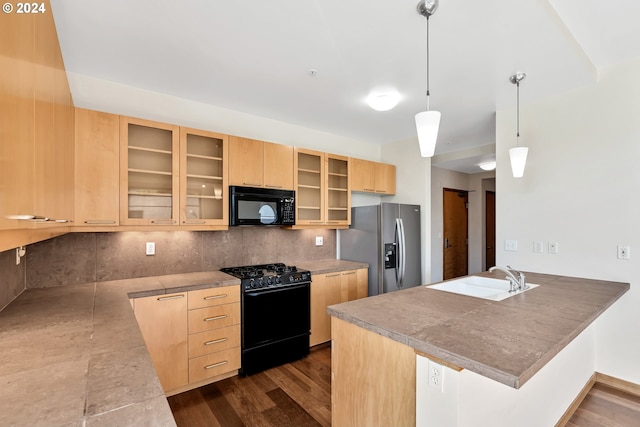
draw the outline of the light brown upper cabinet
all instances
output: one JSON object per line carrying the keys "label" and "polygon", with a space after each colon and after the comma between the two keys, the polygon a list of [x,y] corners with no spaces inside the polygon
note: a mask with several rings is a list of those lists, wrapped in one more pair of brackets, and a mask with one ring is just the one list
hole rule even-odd
{"label": "light brown upper cabinet", "polygon": [[293,190],[293,147],[289,146],[233,136],[231,136],[229,146],[229,185]]}
{"label": "light brown upper cabinet", "polygon": [[75,226],[85,227],[98,226],[117,226],[119,222],[119,116],[85,109],[75,108]]}
{"label": "light brown upper cabinet", "polygon": [[181,225],[228,225],[228,188],[227,173],[225,173],[226,160],[228,156],[228,136],[211,132],[185,128],[180,128],[180,217]]}
{"label": "light brown upper cabinet", "polygon": [[352,180],[351,187],[352,191],[375,193],[387,195],[391,195],[395,194],[396,188],[396,169],[395,165],[380,163],[361,159],[351,158],[352,166]]}
{"label": "light brown upper cabinet", "polygon": [[[2,61],[2,72],[0,76],[0,229],[18,229],[67,226],[69,224],[52,221],[26,221],[14,218],[29,218],[36,216],[65,221],[73,220],[73,161],[74,157],[73,126],[73,107],[52,14],[25,14],[3,14],[0,29],[0,57]],[[7,240],[0,238],[2,251]],[[30,242],[28,237],[20,241]]]}
{"label": "light brown upper cabinet", "polygon": [[178,225],[179,209],[178,203],[179,179],[179,126],[120,116],[120,223],[124,225]]}
{"label": "light brown upper cabinet", "polygon": [[348,226],[350,222],[350,209],[351,201],[349,172],[350,168],[349,158],[305,149],[294,148],[294,160],[296,200],[296,225],[321,226]]}
{"label": "light brown upper cabinet", "polygon": [[334,155],[329,153],[325,154],[326,168],[326,198],[327,210],[326,223],[330,225],[349,225],[351,216],[350,162],[348,157]]}

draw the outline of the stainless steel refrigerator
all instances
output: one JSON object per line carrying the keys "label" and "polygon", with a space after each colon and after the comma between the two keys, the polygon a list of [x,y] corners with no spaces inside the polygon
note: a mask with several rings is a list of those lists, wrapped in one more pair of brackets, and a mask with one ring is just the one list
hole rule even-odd
{"label": "stainless steel refrigerator", "polygon": [[414,287],[422,284],[421,273],[421,243],[420,220],[420,206],[391,203],[382,203],[378,205],[352,208],[351,225],[348,230],[340,230],[340,259],[364,262],[369,263],[369,296]]}

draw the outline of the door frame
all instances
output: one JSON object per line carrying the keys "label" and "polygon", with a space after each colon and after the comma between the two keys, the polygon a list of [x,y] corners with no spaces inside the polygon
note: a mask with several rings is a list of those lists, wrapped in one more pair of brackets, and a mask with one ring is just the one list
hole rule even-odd
{"label": "door frame", "polygon": [[[485,193],[485,262],[485,270],[487,270],[495,264],[496,248],[496,217],[495,202],[496,192],[491,190],[486,190]],[[489,262],[490,258],[488,253],[493,252],[493,263]],[[490,230],[493,229],[493,238],[490,240]],[[494,198],[491,204],[490,202],[490,197]]]}

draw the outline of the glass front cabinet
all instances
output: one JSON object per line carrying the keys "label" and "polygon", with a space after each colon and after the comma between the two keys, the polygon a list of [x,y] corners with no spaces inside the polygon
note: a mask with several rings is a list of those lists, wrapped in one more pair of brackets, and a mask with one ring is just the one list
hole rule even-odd
{"label": "glass front cabinet", "polygon": [[227,157],[227,136],[178,126],[120,116],[121,166],[121,181],[120,220],[121,225],[201,226],[206,225],[227,226],[227,175],[224,170]]}

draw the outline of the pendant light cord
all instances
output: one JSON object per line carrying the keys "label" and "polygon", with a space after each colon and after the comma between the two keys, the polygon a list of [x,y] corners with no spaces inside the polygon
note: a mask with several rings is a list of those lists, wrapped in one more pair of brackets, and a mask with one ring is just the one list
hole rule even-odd
{"label": "pendant light cord", "polygon": [[430,84],[429,75],[429,62],[430,64],[429,57],[429,17],[427,14],[426,18],[427,22],[427,33],[426,54],[427,63],[426,72],[426,91],[427,105],[426,110],[429,111],[429,103],[430,92],[429,88],[430,88],[429,82]]}
{"label": "pendant light cord", "polygon": [[517,88],[517,132],[516,147],[520,146],[519,145],[519,139],[520,135],[519,128],[519,103],[520,105],[519,98],[519,87],[520,83],[518,80],[516,84]]}

